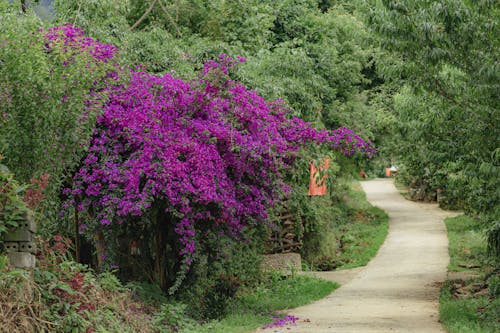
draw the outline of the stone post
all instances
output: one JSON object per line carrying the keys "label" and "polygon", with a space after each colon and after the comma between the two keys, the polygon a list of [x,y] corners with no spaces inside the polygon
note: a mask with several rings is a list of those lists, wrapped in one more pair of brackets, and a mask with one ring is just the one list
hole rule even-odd
{"label": "stone post", "polygon": [[36,225],[32,215],[28,214],[23,222],[20,222],[18,227],[7,232],[4,238],[4,244],[10,264],[15,267],[20,268],[31,268],[35,267],[36,260],[34,254],[36,251],[36,246],[34,242],[34,238],[36,231]]}

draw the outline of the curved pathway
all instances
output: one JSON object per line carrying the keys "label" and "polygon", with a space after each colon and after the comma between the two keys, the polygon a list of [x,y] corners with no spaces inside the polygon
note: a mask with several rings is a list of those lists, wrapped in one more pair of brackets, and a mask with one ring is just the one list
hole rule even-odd
{"label": "curved pathway", "polygon": [[312,304],[291,310],[291,314],[300,318],[297,322],[297,326],[290,326],[265,330],[275,332],[328,333],[339,332],[367,333],[380,332],[444,332],[438,321],[438,299],[440,282],[445,280],[449,258],[447,250],[448,243],[443,218],[452,214],[444,211],[432,204],[421,204],[405,200],[394,187],[392,180],[386,179],[377,179],[361,183],[370,203],[385,210],[389,216],[389,232],[387,238],[376,256],[347,283],[325,298]]}

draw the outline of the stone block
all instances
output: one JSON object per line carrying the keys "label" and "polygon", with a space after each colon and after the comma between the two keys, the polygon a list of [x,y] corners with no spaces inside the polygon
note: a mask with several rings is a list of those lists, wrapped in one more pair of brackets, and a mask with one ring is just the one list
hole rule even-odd
{"label": "stone block", "polygon": [[10,265],[11,265],[18,268],[31,268],[35,267],[36,261],[36,259],[34,255],[30,253],[24,252],[11,252],[7,254],[9,261]]}
{"label": "stone block", "polygon": [[16,228],[18,229],[11,230],[7,232],[4,238],[4,241],[9,242],[18,242],[22,241],[25,242],[29,242],[33,241],[33,233],[27,229],[21,228]]}
{"label": "stone block", "polygon": [[29,217],[28,219],[20,223],[18,228],[21,229],[25,229],[30,231],[31,232],[36,233],[37,229],[36,223],[32,217]]}
{"label": "stone block", "polygon": [[277,254],[263,255],[262,268],[264,270],[277,270],[287,274],[291,273],[292,269],[296,272],[300,272],[302,268],[301,265],[301,259],[300,254],[296,253],[279,253]]}
{"label": "stone block", "polygon": [[33,242],[19,242],[19,252],[23,252],[36,253],[36,244]]}
{"label": "stone block", "polygon": [[19,250],[19,243],[17,242],[4,242],[4,246],[5,250],[7,253],[14,252],[18,252]]}

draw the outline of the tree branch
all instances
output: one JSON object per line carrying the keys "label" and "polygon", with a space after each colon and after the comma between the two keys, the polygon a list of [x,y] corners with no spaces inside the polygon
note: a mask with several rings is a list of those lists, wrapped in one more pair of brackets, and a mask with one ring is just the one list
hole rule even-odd
{"label": "tree branch", "polygon": [[154,7],[158,0],[153,0],[153,1],[149,7],[141,17],[129,28],[129,31],[131,31],[134,29],[147,17]]}
{"label": "tree branch", "polygon": [[157,2],[159,3],[161,8],[167,17],[174,26],[177,32],[177,35],[178,37],[182,37],[182,35],[180,31],[178,26],[173,18],[172,18],[168,12],[167,8],[163,5],[161,1]]}

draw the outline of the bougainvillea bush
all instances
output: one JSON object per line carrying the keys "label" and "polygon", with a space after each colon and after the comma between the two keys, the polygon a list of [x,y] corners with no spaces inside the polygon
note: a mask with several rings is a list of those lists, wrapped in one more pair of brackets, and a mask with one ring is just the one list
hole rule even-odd
{"label": "bougainvillea bush", "polygon": [[372,155],[373,147],[347,128],[341,128],[332,132],[316,130],[300,119],[287,116],[286,106],[280,101],[267,102],[255,92],[230,79],[229,73],[234,65],[244,58],[233,59],[222,54],[218,60],[206,63],[199,79],[189,82],[174,78],[170,75],[156,76],[137,70],[131,72],[130,84],[120,90],[112,92],[102,114],[98,117],[96,129],[90,143],[89,151],[81,167],[74,177],[74,186],[64,191],[70,197],[67,207],[77,206],[77,210],[90,217],[80,227],[81,231],[92,234],[99,230],[112,230],[144,216],[161,202],[181,246],[178,254],[184,258],[184,266],[189,266],[195,254],[197,226],[210,225],[239,238],[244,227],[262,223],[267,218],[267,209],[286,194],[287,188],[280,173],[293,165],[295,153],[306,144],[326,144],[349,155],[357,151]]}

